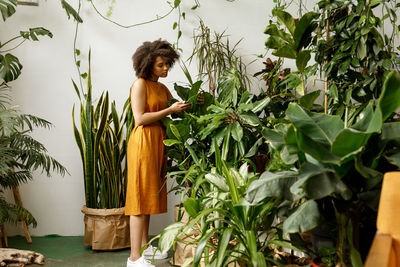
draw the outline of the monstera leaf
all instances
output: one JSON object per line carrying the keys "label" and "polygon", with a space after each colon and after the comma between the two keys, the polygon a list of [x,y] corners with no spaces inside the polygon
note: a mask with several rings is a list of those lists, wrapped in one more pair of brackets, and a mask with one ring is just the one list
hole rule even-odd
{"label": "monstera leaf", "polygon": [[49,36],[51,39],[53,36],[53,34],[48,30],[42,27],[37,27],[35,28],[30,28],[29,31],[20,31],[21,36],[25,39],[30,39],[34,41],[38,41],[38,35],[45,36]]}
{"label": "monstera leaf", "polygon": [[15,7],[17,6],[17,0],[0,0],[0,11],[2,15],[3,21],[4,21],[9,17],[13,15],[16,11]]}
{"label": "monstera leaf", "polygon": [[22,66],[19,61],[18,58],[11,54],[7,54],[4,56],[0,54],[0,78],[4,80],[7,83],[14,80],[18,78],[18,77],[21,73]]}

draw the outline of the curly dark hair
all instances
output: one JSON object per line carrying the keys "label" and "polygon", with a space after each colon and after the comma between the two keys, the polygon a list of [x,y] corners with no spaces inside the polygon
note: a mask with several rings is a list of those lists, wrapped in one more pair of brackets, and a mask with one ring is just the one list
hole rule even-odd
{"label": "curly dark hair", "polygon": [[149,79],[151,77],[154,63],[157,57],[160,56],[167,60],[171,68],[175,62],[179,58],[179,54],[175,50],[170,43],[164,40],[159,39],[152,42],[144,42],[135,52],[132,57],[133,63],[133,67],[136,73],[136,76],[139,78]]}

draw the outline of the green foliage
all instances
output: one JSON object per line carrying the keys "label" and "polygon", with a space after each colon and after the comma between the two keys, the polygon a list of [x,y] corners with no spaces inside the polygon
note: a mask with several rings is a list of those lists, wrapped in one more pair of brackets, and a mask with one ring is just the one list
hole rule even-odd
{"label": "green foliage", "polygon": [[73,8],[72,7],[67,1],[63,0],[61,0],[61,4],[63,9],[65,10],[68,17],[68,20],[72,15],[72,17],[76,22],[81,23],[83,22],[83,20],[80,16],[78,12]]}
{"label": "green foliage", "polygon": [[3,21],[6,21],[6,19],[13,15],[16,12],[17,0],[0,0],[0,11],[2,15]]}
{"label": "green foliage", "polygon": [[24,219],[28,225],[32,224],[35,227],[37,223],[31,214],[25,209],[16,205],[6,202],[3,196],[3,189],[13,188],[23,183],[27,183],[33,178],[32,172],[36,170],[40,170],[48,176],[53,172],[57,172],[64,176],[67,171],[59,162],[48,154],[44,145],[30,136],[33,131],[34,127],[38,127],[51,128],[51,123],[45,120],[32,115],[20,114],[17,110],[8,107],[7,87],[3,84],[0,89],[0,184],[1,188],[0,193],[0,223],[9,222],[17,223],[20,218]]}
{"label": "green foliage", "polygon": [[[400,167],[396,159],[400,150],[398,129],[398,122],[387,122],[392,116],[393,112],[400,107],[399,84],[400,73],[391,72],[388,76],[379,99],[368,104],[354,123],[345,128],[346,123],[339,116],[310,112],[295,103],[290,104],[286,112],[289,122],[285,125],[276,125],[275,129],[265,129],[263,133],[273,149],[277,150],[286,164],[292,164],[298,171],[273,173],[267,172],[263,173],[260,179],[252,183],[248,190],[248,202],[255,204],[267,197],[278,197],[292,202],[286,213],[288,217],[283,224],[283,230],[288,233],[309,230],[319,224],[321,219],[332,217],[326,206],[328,202],[336,209],[339,231],[338,240],[345,240],[347,247],[354,251],[349,253],[354,256],[352,260],[355,265],[359,260],[359,253],[353,246],[353,241],[347,237],[341,237],[340,233],[349,236],[346,229],[350,226],[349,219],[354,218],[354,214],[367,207],[377,210],[377,202],[373,201],[378,197],[383,173]],[[350,255],[338,248],[340,260],[345,260]]]}
{"label": "green foliage", "polygon": [[83,165],[85,190],[86,206],[89,208],[117,208],[125,206],[126,184],[126,167],[124,163],[126,156],[127,139],[123,138],[125,133],[129,137],[130,132],[133,127],[133,117],[128,98],[124,106],[123,114],[119,116],[116,109],[114,101],[111,105],[111,113],[109,106],[109,99],[108,92],[102,94],[96,105],[92,102],[92,84],[91,80],[90,51],[89,54],[89,66],[87,80],[87,92],[81,96],[75,83],[73,82],[74,87],[80,101],[80,132],[75,123],[75,113],[73,107],[72,114],[75,140],[79,149]]}

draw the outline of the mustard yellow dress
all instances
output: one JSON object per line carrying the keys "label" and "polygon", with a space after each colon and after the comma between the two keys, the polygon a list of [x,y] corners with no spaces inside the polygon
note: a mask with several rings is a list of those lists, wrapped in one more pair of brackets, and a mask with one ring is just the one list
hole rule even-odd
{"label": "mustard yellow dress", "polygon": [[[128,142],[127,155],[127,175],[128,179],[125,212],[126,215],[156,214],[167,212],[167,205],[166,178],[163,172],[166,162],[163,140],[167,137],[163,124],[159,121],[156,122],[148,125],[135,125]],[[146,96],[145,112],[154,112],[159,111],[168,107],[168,99],[172,96],[166,86],[161,83],[145,80]]]}

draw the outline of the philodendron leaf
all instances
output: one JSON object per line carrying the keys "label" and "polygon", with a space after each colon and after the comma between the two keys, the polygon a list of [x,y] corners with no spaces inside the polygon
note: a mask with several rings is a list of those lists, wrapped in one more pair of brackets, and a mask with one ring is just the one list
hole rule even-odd
{"label": "philodendron leaf", "polygon": [[178,95],[182,100],[187,101],[189,97],[189,94],[190,88],[185,88],[187,87],[180,86],[175,83],[174,84],[174,89],[177,93]]}
{"label": "philodendron leaf", "polygon": [[0,79],[2,79],[7,83],[14,80],[18,78],[18,77],[21,73],[22,66],[19,61],[18,58],[13,55],[8,53],[4,56],[0,54]]}
{"label": "philodendron leaf", "polygon": [[313,200],[308,200],[300,205],[295,212],[290,215],[283,223],[283,232],[287,233],[306,232],[314,228],[318,225],[320,216],[317,203]]}
{"label": "philodendron leaf", "polygon": [[267,197],[271,197],[273,196],[278,197],[289,200],[293,199],[292,193],[290,192],[290,188],[297,179],[297,172],[289,171],[284,172],[276,173],[264,172],[259,179],[254,181],[250,184],[246,194],[246,198],[249,202],[253,203],[257,203],[263,200]]}
{"label": "philodendron leaf", "polygon": [[42,27],[38,27],[36,28],[30,28],[29,31],[20,31],[21,36],[25,39],[30,39],[34,41],[38,41],[38,35],[45,36],[49,36],[51,39],[53,36],[53,34],[48,30]]}
{"label": "philodendron leaf", "polygon": [[400,73],[396,72],[397,71],[392,71],[387,77],[384,83],[383,90],[379,99],[378,105],[382,113],[382,121],[385,121],[395,111],[400,107]]}
{"label": "philodendron leaf", "polygon": [[296,61],[296,65],[300,73],[304,73],[304,71],[311,57],[311,51],[309,50],[302,50],[297,54]]}
{"label": "philodendron leaf", "polygon": [[182,229],[185,225],[185,223],[181,222],[176,222],[168,226],[161,232],[159,242],[159,246],[162,253],[165,253],[171,248],[176,237],[181,231],[182,233]]}

